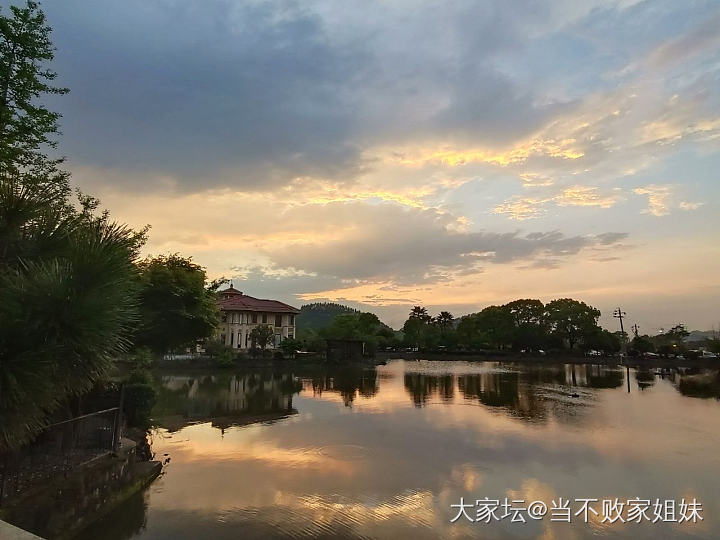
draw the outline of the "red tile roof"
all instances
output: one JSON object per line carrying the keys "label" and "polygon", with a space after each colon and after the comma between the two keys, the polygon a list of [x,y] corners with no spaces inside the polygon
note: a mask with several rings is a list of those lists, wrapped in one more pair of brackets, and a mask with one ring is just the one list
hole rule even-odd
{"label": "red tile roof", "polygon": [[284,303],[274,300],[255,298],[244,294],[231,286],[227,289],[219,291],[220,298],[219,303],[220,309],[224,311],[255,311],[273,313],[300,313],[300,310]]}

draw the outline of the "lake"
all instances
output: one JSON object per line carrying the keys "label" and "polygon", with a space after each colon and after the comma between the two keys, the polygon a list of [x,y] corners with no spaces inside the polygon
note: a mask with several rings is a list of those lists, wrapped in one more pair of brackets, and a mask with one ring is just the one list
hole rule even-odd
{"label": "lake", "polygon": [[682,396],[677,387],[679,376],[610,366],[448,361],[392,361],[376,368],[340,367],[315,369],[295,367],[239,372],[167,372],[157,375],[158,398],[151,437],[156,459],[170,459],[159,479],[80,536],[87,539],[381,538],[403,539],[466,538],[719,538],[720,530],[720,400]]}

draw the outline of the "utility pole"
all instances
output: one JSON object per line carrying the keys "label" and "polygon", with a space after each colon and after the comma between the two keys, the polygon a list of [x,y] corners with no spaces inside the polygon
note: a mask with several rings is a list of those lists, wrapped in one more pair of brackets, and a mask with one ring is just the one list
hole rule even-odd
{"label": "utility pole", "polygon": [[620,322],[621,332],[621,359],[624,359],[625,347],[625,335],[623,322],[623,318],[626,317],[627,313],[623,311],[619,306],[613,313],[613,318],[618,318]]}

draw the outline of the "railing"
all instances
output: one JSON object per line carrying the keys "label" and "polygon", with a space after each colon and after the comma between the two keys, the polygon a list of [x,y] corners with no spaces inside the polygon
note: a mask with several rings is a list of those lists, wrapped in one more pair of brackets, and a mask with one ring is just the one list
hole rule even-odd
{"label": "railing", "polygon": [[64,476],[74,468],[99,456],[114,451],[118,445],[122,418],[121,407],[114,407],[80,416],[47,426],[33,442],[18,450],[10,453],[0,454],[0,507],[5,500],[19,494],[33,486],[52,477]]}

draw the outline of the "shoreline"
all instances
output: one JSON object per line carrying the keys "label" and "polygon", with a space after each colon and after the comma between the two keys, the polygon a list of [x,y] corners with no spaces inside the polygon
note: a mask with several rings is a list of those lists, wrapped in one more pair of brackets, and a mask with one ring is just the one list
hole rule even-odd
{"label": "shoreline", "polygon": [[228,366],[216,366],[211,358],[198,358],[191,360],[165,360],[157,362],[151,366],[152,370],[164,371],[180,369],[196,371],[230,371],[240,369],[261,369],[295,367],[307,369],[328,367],[339,368],[347,367],[356,368],[367,368],[383,365],[389,361],[394,360],[451,362],[452,361],[548,365],[558,364],[615,366],[622,367],[647,368],[720,369],[720,359],[681,359],[673,358],[609,357],[605,356],[593,357],[574,355],[543,355],[480,353],[396,352],[380,352],[374,357],[369,357],[359,361],[327,362],[317,357],[294,359],[262,359],[242,360]]}

